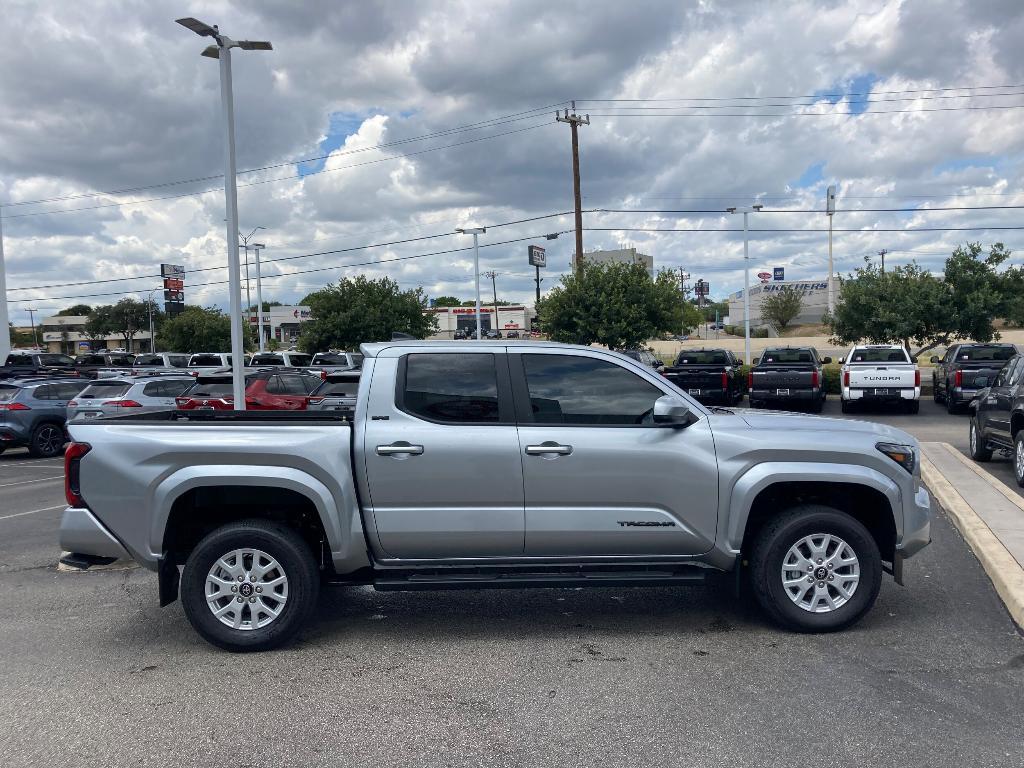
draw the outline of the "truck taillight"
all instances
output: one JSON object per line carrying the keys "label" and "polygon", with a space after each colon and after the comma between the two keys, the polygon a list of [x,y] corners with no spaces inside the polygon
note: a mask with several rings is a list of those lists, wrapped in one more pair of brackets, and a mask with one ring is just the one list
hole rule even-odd
{"label": "truck taillight", "polygon": [[73,442],[67,448],[65,454],[65,494],[67,503],[73,507],[82,507],[86,506],[80,490],[80,460],[91,448],[90,444]]}
{"label": "truck taillight", "polygon": [[812,371],[811,380],[812,389],[818,388],[819,384],[819,374],[817,370]]}
{"label": "truck taillight", "polygon": [[723,390],[728,389],[728,372],[723,371],[721,375],[721,386]]}
{"label": "truck taillight", "polygon": [[105,405],[114,406],[128,408],[138,407],[142,407],[142,405],[136,401],[128,399],[123,400],[108,401]]}
{"label": "truck taillight", "polygon": [[753,372],[749,372],[748,375],[748,390],[752,390],[753,388],[754,377],[753,376]]}
{"label": "truck taillight", "polygon": [[176,404],[179,408],[188,404],[190,398],[186,397],[178,397],[174,399]]}
{"label": "truck taillight", "polygon": [[954,386],[958,388],[962,387],[962,383],[963,373],[961,370],[956,370],[954,378]]}
{"label": "truck taillight", "polygon": [[920,387],[921,383],[921,373],[919,369],[915,369],[915,387]]}
{"label": "truck taillight", "polygon": [[850,387],[850,371],[848,370],[843,372],[843,387]]}

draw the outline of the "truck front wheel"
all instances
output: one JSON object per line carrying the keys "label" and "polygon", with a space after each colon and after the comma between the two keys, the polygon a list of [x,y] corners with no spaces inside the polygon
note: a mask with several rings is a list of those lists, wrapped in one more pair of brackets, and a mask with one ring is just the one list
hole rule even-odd
{"label": "truck front wheel", "polygon": [[792,508],[766,524],[757,537],[750,562],[754,593],[758,601],[771,620],[785,628],[800,632],[827,632],[845,628],[860,619],[874,605],[881,583],[881,559],[877,544],[864,526],[850,515],[828,506],[809,504]]}
{"label": "truck front wheel", "polygon": [[207,641],[226,650],[239,652],[268,650],[282,645],[294,636],[315,609],[319,587],[317,563],[308,545],[295,531],[283,525],[256,519],[228,524],[211,532],[193,550],[186,561],[181,582],[183,608],[194,629]]}

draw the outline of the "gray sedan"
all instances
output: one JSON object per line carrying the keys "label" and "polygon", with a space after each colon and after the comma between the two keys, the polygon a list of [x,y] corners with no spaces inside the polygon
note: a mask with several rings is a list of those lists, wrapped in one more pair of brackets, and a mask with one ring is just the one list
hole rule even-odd
{"label": "gray sedan", "polygon": [[96,380],[83,390],[68,405],[68,420],[84,420],[122,414],[175,409],[175,398],[196,384],[196,379],[192,375],[183,374],[177,376],[165,375],[137,377],[121,377]]}

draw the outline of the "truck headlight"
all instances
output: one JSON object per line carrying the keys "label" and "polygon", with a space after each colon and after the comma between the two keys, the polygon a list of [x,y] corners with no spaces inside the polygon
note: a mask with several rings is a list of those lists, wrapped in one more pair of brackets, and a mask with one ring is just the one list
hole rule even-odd
{"label": "truck headlight", "polygon": [[876,449],[878,450],[903,467],[908,473],[913,474],[916,462],[916,454],[913,446],[891,443],[881,442],[876,444]]}

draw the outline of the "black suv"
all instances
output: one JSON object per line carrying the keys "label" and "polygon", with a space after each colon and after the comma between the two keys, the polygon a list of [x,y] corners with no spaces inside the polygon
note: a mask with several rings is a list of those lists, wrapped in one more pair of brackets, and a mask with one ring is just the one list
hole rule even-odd
{"label": "black suv", "polygon": [[1024,486],[1024,356],[1018,354],[1011,358],[995,377],[990,386],[977,392],[975,412],[970,424],[969,440],[971,455],[974,460],[983,462],[991,459],[994,450],[1012,452],[1015,478],[1019,486]]}

